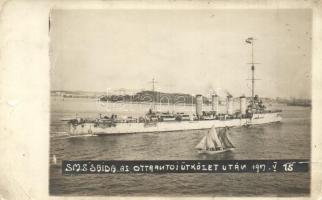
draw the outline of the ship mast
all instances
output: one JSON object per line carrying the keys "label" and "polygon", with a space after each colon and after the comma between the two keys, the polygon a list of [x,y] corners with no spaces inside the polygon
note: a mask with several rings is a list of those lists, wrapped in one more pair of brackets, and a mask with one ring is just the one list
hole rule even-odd
{"label": "ship mast", "polygon": [[152,92],[153,97],[152,104],[153,102],[152,107],[154,111],[155,109],[155,84],[156,82],[154,77],[153,76],[152,83],[152,90],[153,94]]}
{"label": "ship mast", "polygon": [[254,92],[255,88],[255,80],[258,80],[256,79],[255,78],[255,64],[259,64],[254,62],[254,40],[256,40],[252,37],[245,39],[245,41],[246,43],[251,44],[251,63],[247,63],[250,64],[251,64],[252,78],[251,77],[252,85],[252,99],[251,97],[252,101],[251,102],[252,108],[254,108],[254,102],[255,90]]}
{"label": "ship mast", "polygon": [[255,73],[254,58],[253,50],[254,46],[254,42],[253,39],[251,43],[252,47],[252,60],[251,64],[252,76],[252,105],[254,102],[254,96],[255,80]]}

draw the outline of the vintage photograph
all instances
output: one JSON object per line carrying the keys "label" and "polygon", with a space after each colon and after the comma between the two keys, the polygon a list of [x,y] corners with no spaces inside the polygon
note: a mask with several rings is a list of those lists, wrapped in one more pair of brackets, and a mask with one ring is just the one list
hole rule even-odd
{"label": "vintage photograph", "polygon": [[97,9],[52,9],[48,20],[50,43],[50,113],[49,194],[56,196],[196,196],[277,197],[310,197],[310,171],[298,173],[211,173],[117,174],[63,175],[61,163],[65,160],[269,160],[296,159],[311,160],[311,103],[312,11],[307,9]]}

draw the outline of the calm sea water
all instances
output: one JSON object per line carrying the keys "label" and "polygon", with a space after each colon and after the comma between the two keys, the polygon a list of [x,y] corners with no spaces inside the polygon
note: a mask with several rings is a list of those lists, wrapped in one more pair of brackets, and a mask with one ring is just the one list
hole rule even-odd
{"label": "calm sea water", "polygon": [[[68,117],[74,117],[76,112],[78,116],[89,117],[97,117],[99,113],[115,113],[119,115],[140,115],[147,111],[149,105],[131,104],[103,104],[90,100],[52,99],[51,116],[50,157],[56,155],[58,165],[50,164],[50,195],[101,195],[124,196],[235,196],[307,196],[310,192],[310,173],[294,173],[284,174],[280,173],[256,174],[249,173],[215,174],[164,174],[160,175],[132,174],[119,174],[67,176],[62,175],[60,165],[62,160],[138,160],[175,159],[182,160],[205,159],[213,160],[230,159],[310,159],[310,146],[311,108],[301,107],[279,106],[283,111],[283,122],[279,123],[256,126],[248,128],[243,127],[231,129],[229,133],[232,142],[236,147],[236,151],[209,156],[199,155],[194,148],[204,135],[206,131],[187,131],[163,133],[148,133],[92,137],[69,138],[66,134],[68,126],[59,120]],[[188,106],[178,106],[164,105],[159,107],[162,110],[176,110],[193,112],[195,108]]]}

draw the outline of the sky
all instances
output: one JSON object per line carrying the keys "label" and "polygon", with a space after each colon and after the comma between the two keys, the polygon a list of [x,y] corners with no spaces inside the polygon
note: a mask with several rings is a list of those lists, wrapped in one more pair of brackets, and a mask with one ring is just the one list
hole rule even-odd
{"label": "sky", "polygon": [[51,15],[50,48],[51,70],[51,90],[60,90],[103,91],[123,88],[131,90],[152,89],[152,78],[156,79],[155,89],[160,91],[167,92],[180,92],[194,94],[207,94],[211,91],[227,91],[234,96],[251,95],[251,82],[247,80],[252,76],[249,63],[251,59],[251,45],[244,42],[247,37],[254,37],[254,60],[260,64],[256,65],[255,77],[259,79],[255,84],[255,94],[266,97],[286,97],[311,98],[311,52],[312,14],[310,10],[213,10],[205,10],[52,10]]}

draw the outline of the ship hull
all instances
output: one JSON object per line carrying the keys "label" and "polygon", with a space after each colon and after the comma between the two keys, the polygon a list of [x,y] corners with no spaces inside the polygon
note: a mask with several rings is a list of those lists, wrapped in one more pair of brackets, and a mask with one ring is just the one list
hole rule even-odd
{"label": "ship hull", "polygon": [[208,154],[212,155],[221,153],[229,151],[234,151],[235,148],[226,148],[228,149],[218,150],[211,151],[209,150],[198,150],[198,153],[201,154]]}
{"label": "ship hull", "polygon": [[163,132],[194,130],[210,129],[214,124],[217,128],[226,127],[238,127],[243,126],[264,124],[276,122],[280,122],[282,119],[279,113],[260,113],[258,114],[254,114],[252,118],[233,119],[219,120],[207,120],[185,121],[159,122],[153,124],[137,123],[116,123],[116,126],[110,127],[101,127],[97,126],[93,123],[87,123],[76,125],[70,125],[70,135],[109,135],[121,134],[140,133]]}

